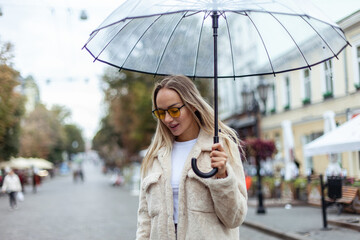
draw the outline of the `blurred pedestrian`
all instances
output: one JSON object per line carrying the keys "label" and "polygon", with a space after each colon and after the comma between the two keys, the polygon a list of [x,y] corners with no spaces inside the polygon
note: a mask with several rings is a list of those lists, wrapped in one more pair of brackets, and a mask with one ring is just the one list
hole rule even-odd
{"label": "blurred pedestrian", "polygon": [[74,168],[73,173],[73,180],[75,183],[79,181],[77,180],[80,179],[82,183],[83,181],[84,183],[84,174],[81,164],[79,164]]}
{"label": "blurred pedestrian", "polygon": [[[219,120],[219,126],[221,130],[219,133],[220,143],[213,144],[214,122],[213,110],[201,96],[193,82],[185,76],[169,76],[156,85],[152,96],[153,104],[153,113],[157,119],[157,128],[152,142],[143,161],[141,176],[140,198],[138,211],[137,240],[160,239],[174,240],[179,239],[216,239],[239,240],[239,227],[245,218],[247,210],[247,193],[243,168],[239,149],[241,149],[238,137],[235,132]],[[190,161],[192,157],[196,157],[200,168],[210,170],[215,167],[219,169],[214,177],[205,179],[197,176],[192,170]]]}
{"label": "blurred pedestrian", "polygon": [[38,179],[39,177],[37,173],[39,171],[34,167],[32,167],[32,189],[33,193],[36,193],[37,191],[37,186],[39,183],[39,179]]}
{"label": "blurred pedestrian", "polygon": [[12,169],[9,169],[9,171],[7,175],[5,176],[2,187],[2,192],[7,192],[9,196],[10,203],[10,207],[11,209],[15,209],[17,208],[17,204],[16,195],[18,192],[22,191],[22,189],[19,177],[18,177]]}
{"label": "blurred pedestrian", "polygon": [[19,177],[22,189],[22,192],[26,191],[25,190],[24,185],[25,187],[26,181],[26,179],[25,172],[22,170],[15,171],[14,169],[15,174],[19,176],[17,177]]}

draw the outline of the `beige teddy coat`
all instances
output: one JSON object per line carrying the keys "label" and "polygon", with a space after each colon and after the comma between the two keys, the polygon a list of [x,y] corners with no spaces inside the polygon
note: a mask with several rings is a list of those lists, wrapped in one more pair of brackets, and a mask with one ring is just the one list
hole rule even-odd
{"label": "beige teddy coat", "polygon": [[[213,143],[213,137],[201,130],[199,134],[198,139],[191,151],[186,161],[180,181],[179,190],[179,215],[177,229],[177,240],[199,240],[206,239],[229,240],[239,240],[239,227],[244,220],[247,212],[247,194],[244,173],[239,151],[235,143],[232,142],[231,150],[236,159],[229,159],[227,165],[227,177],[223,179],[209,178],[207,179],[198,177],[193,171],[191,167],[191,158],[196,156],[197,160],[198,168],[204,172],[210,171],[210,154]],[[171,154],[165,154],[165,149],[161,149],[152,166],[145,176],[142,177],[139,201],[138,220],[136,240],[176,240],[173,218],[173,196],[171,184]],[[230,158],[229,150],[225,148],[225,150]]]}

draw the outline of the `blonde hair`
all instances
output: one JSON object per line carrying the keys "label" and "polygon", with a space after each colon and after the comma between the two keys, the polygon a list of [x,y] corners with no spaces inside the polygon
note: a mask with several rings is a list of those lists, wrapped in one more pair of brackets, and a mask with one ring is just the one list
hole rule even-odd
{"label": "blonde hair", "polygon": [[[209,134],[214,134],[214,112],[212,108],[203,98],[193,82],[188,77],[180,75],[173,76],[168,76],[156,84],[153,91],[152,98],[153,109],[157,109],[156,98],[159,91],[164,88],[176,91],[185,105],[189,110],[196,109],[196,111],[189,111],[193,116],[202,130]],[[152,141],[144,158],[141,169],[143,175],[146,173],[152,164],[160,148],[165,147],[167,155],[171,152],[174,139],[173,135],[162,121],[157,120],[157,127]],[[240,141],[235,131],[227,126],[219,120],[219,137],[223,138],[228,148],[230,147],[230,141],[234,141],[239,147],[241,150]]]}

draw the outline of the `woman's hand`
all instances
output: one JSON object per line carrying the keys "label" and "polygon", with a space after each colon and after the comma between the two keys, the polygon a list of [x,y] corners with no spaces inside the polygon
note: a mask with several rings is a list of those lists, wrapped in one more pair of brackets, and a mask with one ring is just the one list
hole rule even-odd
{"label": "woman's hand", "polygon": [[211,167],[214,168],[218,168],[218,171],[216,175],[214,176],[217,178],[225,178],[227,177],[226,164],[228,157],[223,147],[220,143],[215,143],[214,145],[213,143],[211,154],[210,152],[211,162]]}

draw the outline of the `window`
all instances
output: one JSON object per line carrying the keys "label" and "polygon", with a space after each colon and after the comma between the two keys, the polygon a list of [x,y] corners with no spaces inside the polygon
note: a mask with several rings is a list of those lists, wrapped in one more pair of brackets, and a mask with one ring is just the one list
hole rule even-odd
{"label": "window", "polygon": [[356,49],[356,57],[357,73],[357,79],[355,79],[355,87],[358,91],[360,88],[360,45],[358,45]]}
{"label": "window", "polygon": [[324,97],[325,99],[331,97],[333,97],[333,75],[332,62],[331,60],[324,62],[325,80],[325,88]]}
{"label": "window", "polygon": [[311,101],[311,84],[310,75],[310,71],[309,69],[305,69],[303,72],[303,81],[304,93],[303,104],[309,104]]}
{"label": "window", "polygon": [[276,93],[275,84],[272,84],[271,88],[271,92],[272,96],[271,95],[272,102],[272,106],[270,111],[271,113],[275,113],[276,111]]}
{"label": "window", "polygon": [[[306,175],[307,175],[311,174],[314,169],[313,157],[304,157],[304,168]],[[307,135],[304,135],[301,140],[302,140],[302,144],[304,145],[309,143],[321,136],[323,135],[323,132],[318,132]]]}
{"label": "window", "polygon": [[290,77],[288,76],[286,76],[284,80],[284,110],[289,110],[290,108]]}
{"label": "window", "polygon": [[277,152],[273,158],[277,160],[282,159],[282,147],[283,149],[280,133],[278,132],[277,131],[274,135],[274,140],[277,151]]}

